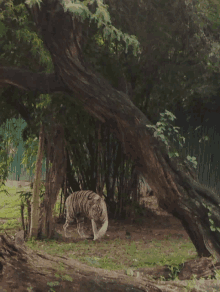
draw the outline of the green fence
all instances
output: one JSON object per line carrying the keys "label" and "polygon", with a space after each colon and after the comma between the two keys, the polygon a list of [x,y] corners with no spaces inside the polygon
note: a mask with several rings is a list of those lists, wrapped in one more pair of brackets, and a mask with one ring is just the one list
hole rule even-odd
{"label": "green fence", "polygon": [[[220,175],[220,171],[219,167],[220,157],[219,153],[220,137],[213,127],[205,130],[200,129],[196,131],[190,127],[185,134],[183,131],[181,135],[186,136],[185,145],[182,150],[186,155],[195,156],[197,159],[198,164],[197,169],[199,181],[204,184],[219,191],[220,189],[220,183],[219,179]],[[8,141],[8,155],[13,155],[13,160],[10,167],[11,172],[7,178],[11,180],[22,180],[33,181],[34,178],[33,167],[31,169],[29,174],[25,165],[22,165],[22,159],[25,151],[24,144],[22,137],[22,131],[26,126],[26,122],[20,118],[18,119],[12,119],[1,125],[0,129],[0,133],[3,142]],[[46,167],[45,158],[42,167],[42,179],[45,180]],[[31,160],[27,161],[30,167],[36,159],[36,156],[33,156]],[[204,139],[198,140],[207,135],[209,138],[208,142]],[[38,147],[38,143],[36,139],[35,143],[35,147]],[[30,153],[33,149],[30,146]]]}
{"label": "green fence", "polygon": [[[36,160],[36,155],[29,159],[28,164],[30,168],[29,172],[26,165],[22,165],[22,161],[25,151],[25,143],[22,138],[22,131],[27,125],[25,121],[21,118],[17,119],[6,120],[6,123],[2,124],[0,128],[1,142],[1,147],[4,147],[8,154],[8,156],[13,157],[13,160],[9,168],[9,173],[8,180],[19,180],[34,181],[34,168],[33,164]],[[45,180],[46,172],[46,161],[44,158],[42,165],[42,180]],[[36,146],[38,143],[36,140],[35,142]]]}

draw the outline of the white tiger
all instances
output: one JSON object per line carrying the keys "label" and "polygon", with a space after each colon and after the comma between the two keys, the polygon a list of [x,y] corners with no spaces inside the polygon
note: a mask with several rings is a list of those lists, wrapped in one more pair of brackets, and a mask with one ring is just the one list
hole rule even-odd
{"label": "white tiger", "polygon": [[[69,224],[75,218],[77,222],[77,230],[79,234],[82,238],[87,238],[88,236],[84,234],[83,226],[84,224],[84,215],[91,220],[94,237],[94,241],[104,236],[107,230],[108,226],[108,217],[106,204],[104,200],[97,194],[91,191],[78,191],[73,193],[67,198],[65,206],[66,208],[66,221],[63,227],[65,233],[65,237],[67,237],[66,231]],[[102,223],[102,226],[98,232],[96,222],[99,221]]]}

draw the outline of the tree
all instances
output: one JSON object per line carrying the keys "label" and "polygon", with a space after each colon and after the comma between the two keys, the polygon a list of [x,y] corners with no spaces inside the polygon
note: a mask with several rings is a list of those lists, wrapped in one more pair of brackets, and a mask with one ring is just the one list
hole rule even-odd
{"label": "tree", "polygon": [[36,164],[35,177],[33,188],[32,204],[31,209],[32,207],[31,214],[31,220],[30,237],[34,237],[37,238],[38,234],[39,213],[40,201],[40,195],[41,177],[42,163],[44,152],[44,132],[43,125],[41,125],[41,127],[39,137],[39,143],[37,156],[36,160]]}
{"label": "tree", "polygon": [[[83,57],[82,47],[82,34],[85,16],[94,18],[102,28],[105,36],[109,31],[115,36],[125,36],[111,25],[110,19],[105,6],[102,2],[97,3],[96,11],[100,13],[98,17],[90,11],[94,11],[94,7],[87,7],[83,1],[77,4],[46,0],[38,5],[33,1],[28,1],[27,9],[32,16],[45,44],[51,55],[54,66],[54,73],[37,73],[22,69],[4,66],[0,67],[0,86],[12,85],[23,90],[49,94],[60,91],[69,94],[69,100],[76,98],[81,101],[86,111],[107,125],[115,134],[121,142],[127,155],[132,157],[137,169],[147,178],[150,186],[157,197],[160,207],[172,214],[180,220],[189,235],[197,250],[199,256],[208,256],[214,253],[220,260],[220,235],[218,229],[214,226],[219,226],[220,222],[219,210],[220,198],[215,194],[202,186],[191,177],[186,175],[186,168],[182,170],[175,161],[170,159],[162,142],[157,140],[146,126],[151,124],[147,118],[132,102],[127,95],[114,89],[101,75],[93,71],[85,61]],[[135,43],[135,39],[126,37],[129,41]],[[82,13],[78,18],[79,8]]]}
{"label": "tree", "polygon": [[62,126],[53,119],[49,125],[49,128],[46,135],[47,158],[46,165],[46,187],[45,194],[42,206],[41,219],[40,217],[41,223],[40,233],[44,236],[50,238],[54,235],[55,231],[52,212],[58,197],[59,192],[64,180],[66,167],[66,159],[65,146],[64,131]]}

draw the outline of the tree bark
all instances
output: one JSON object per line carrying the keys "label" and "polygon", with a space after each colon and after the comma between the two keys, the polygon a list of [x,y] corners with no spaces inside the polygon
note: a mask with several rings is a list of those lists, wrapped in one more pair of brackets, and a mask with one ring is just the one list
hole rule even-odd
{"label": "tree bark", "polygon": [[70,94],[70,99],[79,99],[83,104],[86,111],[107,125],[116,135],[121,142],[125,152],[132,158],[138,169],[147,180],[158,200],[159,206],[179,219],[185,228],[197,250],[199,256],[208,256],[214,253],[220,261],[220,234],[217,229],[211,229],[210,218],[216,227],[220,226],[220,197],[215,194],[184,173],[176,162],[169,159],[164,144],[156,139],[146,126],[151,124],[147,118],[133,103],[127,95],[114,89],[103,77],[93,71],[85,64],[79,42],[81,37],[81,25],[77,19],[72,18],[70,12],[64,12],[63,8],[59,1],[52,1],[45,0],[43,5],[34,5],[28,8],[42,36],[43,40],[51,55],[55,70],[55,74],[33,73],[16,68],[0,67],[0,86],[10,84],[26,90],[37,90],[44,93],[51,93],[60,90]]}
{"label": "tree bark", "polygon": [[64,179],[64,175],[66,170],[66,161],[65,146],[64,131],[61,125],[56,124],[54,120],[53,120],[46,134],[47,142],[47,156],[46,179],[46,188],[43,203],[41,207],[41,215],[40,222],[41,220],[40,234],[47,238],[51,238],[54,234],[54,229],[53,214],[52,214],[55,203]]}
{"label": "tree bark", "polygon": [[41,182],[42,162],[44,151],[44,127],[45,126],[41,125],[39,136],[39,143],[37,156],[36,161],[35,176],[33,188],[33,192],[31,208],[31,220],[30,237],[35,237],[36,239],[38,235],[39,215],[39,204],[40,196],[39,198]]}

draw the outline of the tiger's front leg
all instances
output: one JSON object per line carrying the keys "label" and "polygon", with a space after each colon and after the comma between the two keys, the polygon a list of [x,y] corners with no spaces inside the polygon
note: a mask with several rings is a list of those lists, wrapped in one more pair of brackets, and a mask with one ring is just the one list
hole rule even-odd
{"label": "tiger's front leg", "polygon": [[78,234],[79,234],[81,238],[87,238],[91,237],[87,235],[84,233],[84,217],[79,216],[79,217],[76,218],[77,224],[77,228]]}
{"label": "tiger's front leg", "polygon": [[93,232],[94,236],[94,239],[92,240],[94,240],[98,239],[98,235],[97,237],[98,233],[97,226],[94,220],[95,219],[91,219]]}

